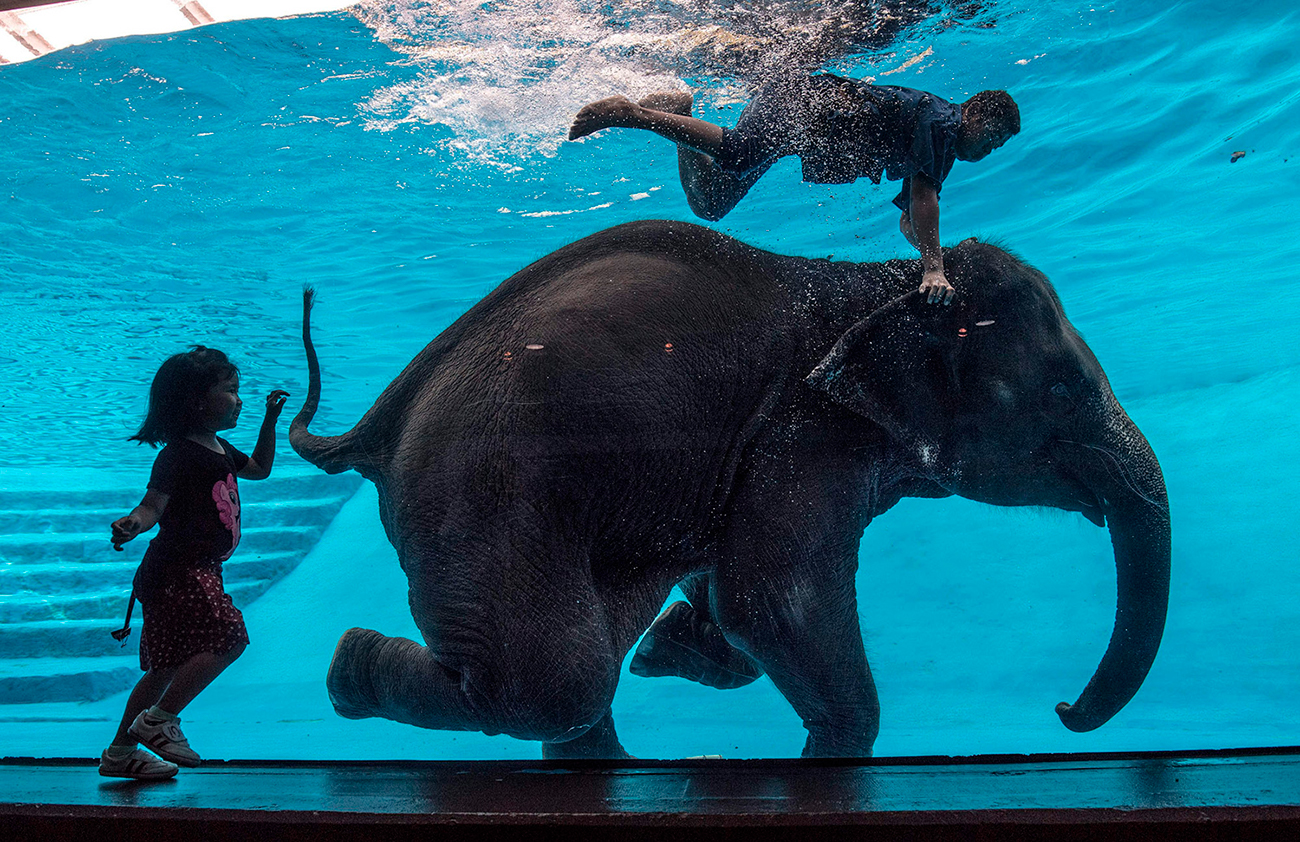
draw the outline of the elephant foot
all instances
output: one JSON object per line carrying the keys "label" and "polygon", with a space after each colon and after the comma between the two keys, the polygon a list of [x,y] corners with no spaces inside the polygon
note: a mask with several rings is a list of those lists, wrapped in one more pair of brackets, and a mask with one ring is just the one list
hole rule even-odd
{"label": "elephant foot", "polygon": [[542,746],[542,759],[551,760],[578,759],[610,759],[621,760],[634,758],[619,743],[611,714],[606,714],[604,718],[581,736],[565,742],[544,742]]}
{"label": "elephant foot", "polygon": [[871,758],[874,752],[873,747],[878,728],[876,723],[856,727],[850,723],[840,723],[828,728],[809,726],[809,733],[801,756],[805,758]]}
{"label": "elephant foot", "polygon": [[368,664],[374,647],[386,638],[376,631],[360,628],[351,628],[341,636],[336,646],[326,678],[326,688],[332,704],[337,714],[347,719],[361,719],[375,716],[376,703],[370,687]]}
{"label": "elephant foot", "polygon": [[731,689],[751,683],[763,674],[761,667],[747,655],[727,642],[720,628],[685,602],[680,601],[671,605],[656,619],[639,644],[628,669],[634,674],[643,677],[676,676],[719,689]]}

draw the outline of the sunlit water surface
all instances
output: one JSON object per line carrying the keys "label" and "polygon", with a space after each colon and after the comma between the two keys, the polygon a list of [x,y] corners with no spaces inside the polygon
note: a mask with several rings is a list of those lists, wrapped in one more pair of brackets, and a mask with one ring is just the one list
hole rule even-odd
{"label": "sunlit water surface", "polygon": [[[704,118],[733,123],[749,86],[783,63],[805,63],[961,99],[983,88],[1007,88],[1021,105],[1025,131],[981,164],[958,163],[944,187],[944,241],[975,235],[1003,243],[1045,272],[1163,462],[1174,520],[1174,582],[1165,644],[1143,690],[1113,722],[1088,735],[1066,732],[1051,707],[1081,690],[1105,647],[1114,611],[1114,574],[1107,534],[1072,516],[992,509],[964,501],[906,501],[867,530],[858,585],[863,628],[884,708],[879,755],[1188,748],[1297,743],[1300,633],[1294,536],[1297,421],[1300,99],[1293,2],[948,3],[921,17],[898,11],[832,27],[816,3],[759,3],[743,14],[718,3],[499,2],[363,3],[354,13],[217,25],[179,34],[91,44],[0,70],[0,321],[0,477],[8,488],[143,486],[153,452],[124,442],[142,417],[147,383],[161,358],[196,342],[229,349],[244,369],[246,400],[272,388],[306,389],[298,329],[300,287],[319,288],[315,328],[326,376],[318,432],[346,430],[423,344],[508,275],[558,246],[610,225],[639,218],[691,219],[677,182],[674,148],[647,133],[607,132],[576,144],[563,141],[570,118],[584,102],[609,94],[694,89]],[[334,718],[323,693],[322,674],[339,631],[355,624],[413,636],[400,574],[366,488],[304,564],[246,611],[255,646],[188,710],[186,731],[214,757],[532,757],[535,744]],[[797,755],[804,735],[797,719],[767,680],[726,694],[676,680],[625,677],[614,710],[626,747],[641,757]],[[717,229],[772,251],[861,261],[906,255],[888,185],[800,185],[797,160],[777,165]],[[123,698],[1,717],[0,754],[89,755],[107,742]],[[278,470],[308,472],[282,439]],[[230,438],[251,448],[252,419]],[[23,726],[49,715],[61,726]]]}

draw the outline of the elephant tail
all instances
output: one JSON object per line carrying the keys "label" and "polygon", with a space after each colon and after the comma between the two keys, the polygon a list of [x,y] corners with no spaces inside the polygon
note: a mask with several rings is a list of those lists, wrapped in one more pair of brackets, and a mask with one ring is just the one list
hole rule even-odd
{"label": "elephant tail", "polygon": [[313,419],[319,405],[321,382],[320,368],[316,352],[310,336],[310,317],[315,297],[315,289],[309,286],[303,290],[303,316],[302,335],[309,371],[309,381],[308,392],[301,409],[290,424],[289,441],[294,450],[305,459],[328,473],[339,473],[354,467],[349,455],[352,450],[350,443],[351,433],[340,436],[326,437],[315,435],[308,431],[308,426]]}

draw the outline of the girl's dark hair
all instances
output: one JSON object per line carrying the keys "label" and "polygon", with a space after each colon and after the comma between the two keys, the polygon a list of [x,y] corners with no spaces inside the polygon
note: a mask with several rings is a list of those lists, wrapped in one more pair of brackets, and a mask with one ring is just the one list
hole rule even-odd
{"label": "girl's dark hair", "polygon": [[219,350],[197,345],[186,352],[173,355],[163,362],[153,379],[150,389],[147,415],[138,432],[128,439],[156,446],[183,438],[200,425],[200,406],[209,389],[227,377],[238,375],[239,369]]}

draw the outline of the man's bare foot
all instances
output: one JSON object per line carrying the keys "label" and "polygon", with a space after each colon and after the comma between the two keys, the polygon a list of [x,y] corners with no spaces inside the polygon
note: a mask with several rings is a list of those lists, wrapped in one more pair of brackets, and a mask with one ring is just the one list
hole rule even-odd
{"label": "man's bare foot", "polygon": [[655,110],[687,116],[691,116],[693,107],[693,94],[689,92],[679,92],[671,91],[653,93],[641,99],[638,104],[643,108]]}
{"label": "man's bare foot", "polygon": [[586,105],[578,112],[568,134],[570,140],[578,139],[605,128],[614,127],[635,127],[640,125],[642,108],[623,95],[615,95]]}

